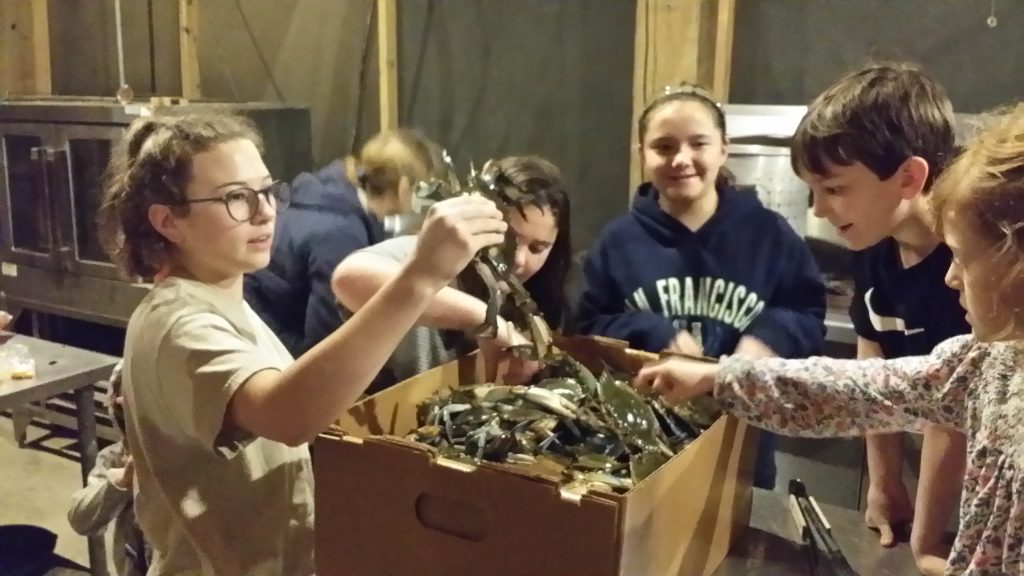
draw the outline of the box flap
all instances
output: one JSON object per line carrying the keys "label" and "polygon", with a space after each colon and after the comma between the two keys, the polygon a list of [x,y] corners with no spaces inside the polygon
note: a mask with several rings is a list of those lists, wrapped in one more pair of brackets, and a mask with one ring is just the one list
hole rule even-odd
{"label": "box flap", "polygon": [[628,343],[621,340],[597,336],[564,336],[559,334],[554,337],[555,346],[568,353],[596,373],[606,365],[619,372],[634,374],[646,363],[658,359],[659,357],[674,356],[705,362],[716,363],[716,359],[700,356],[695,356],[667,351],[657,354],[628,348]]}
{"label": "box flap", "polygon": [[626,342],[619,340],[601,337],[593,337],[567,336],[557,335],[554,340],[555,345],[583,364],[589,369],[598,374],[605,364],[617,371],[632,374],[639,370],[645,362],[657,359],[657,355],[629,349]]}
{"label": "box flap", "polygon": [[[677,575],[682,576],[710,575],[725,556],[733,540],[741,532],[733,526],[745,527],[749,522],[752,471],[756,447],[756,435],[749,426],[731,417],[723,417],[680,454],[629,492],[623,519],[623,544],[621,574]],[[681,548],[678,542],[688,542]]]}
{"label": "box flap", "polygon": [[466,373],[472,374],[476,370],[477,360],[475,354],[437,367],[407,380],[400,385],[391,387],[360,401],[339,418],[334,427],[354,436],[362,437],[387,434],[401,436],[408,434],[418,427],[416,411],[419,404],[443,388],[454,388],[467,379]]}

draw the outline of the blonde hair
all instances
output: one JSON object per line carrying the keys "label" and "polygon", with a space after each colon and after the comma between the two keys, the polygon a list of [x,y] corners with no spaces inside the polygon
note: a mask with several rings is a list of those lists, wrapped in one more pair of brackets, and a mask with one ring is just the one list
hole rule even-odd
{"label": "blonde hair", "polygon": [[150,206],[158,204],[172,205],[178,214],[188,214],[185,191],[192,178],[192,161],[195,156],[226,142],[240,139],[251,140],[262,153],[262,140],[252,122],[245,118],[225,112],[172,116],[139,118],[130,125],[125,135],[113,152],[104,179],[103,197],[97,216],[99,234],[103,248],[126,276],[150,279],[166,264],[174,246],[152,227],[148,214]]}
{"label": "blonde hair", "polygon": [[351,156],[345,159],[346,175],[350,182],[357,183],[368,196],[377,197],[396,192],[403,177],[411,183],[435,177],[442,178],[444,165],[442,149],[422,133],[413,129],[401,128],[381,131],[364,144],[357,157]]}
{"label": "blonde hair", "polygon": [[937,231],[941,234],[954,215],[959,226],[968,229],[974,238],[990,249],[992,254],[987,260],[1000,280],[993,294],[997,311],[1004,311],[1005,324],[995,338],[1004,339],[1016,333],[1023,318],[1024,288],[1024,102],[995,115],[990,124],[975,137],[939,178],[932,193],[931,205],[935,218]]}

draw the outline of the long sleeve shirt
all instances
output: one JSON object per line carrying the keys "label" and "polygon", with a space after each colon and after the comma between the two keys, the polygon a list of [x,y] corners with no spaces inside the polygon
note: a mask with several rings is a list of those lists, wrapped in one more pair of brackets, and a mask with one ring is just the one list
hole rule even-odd
{"label": "long sleeve shirt", "polygon": [[122,489],[114,485],[108,478],[108,470],[122,468],[126,465],[127,456],[122,442],[117,442],[98,452],[96,465],[88,476],[86,485],[73,494],[68,514],[69,523],[77,533],[87,536],[101,535],[107,527],[113,523],[113,559],[117,576],[141,576],[135,560],[129,556],[129,549],[136,554],[146,555],[140,531],[136,523],[132,504],[133,498],[131,488]]}
{"label": "long sleeve shirt", "polygon": [[1024,398],[1024,349],[1015,343],[980,343],[970,336],[959,336],[941,343],[931,355],[884,360],[859,361],[816,358],[801,360],[768,359],[755,362],[738,356],[724,360],[716,380],[715,395],[726,410],[762,428],[789,435],[828,437],[917,430],[926,422],[953,427],[968,434],[968,456],[960,513],[960,529],[949,557],[947,574],[975,576],[1024,575]]}

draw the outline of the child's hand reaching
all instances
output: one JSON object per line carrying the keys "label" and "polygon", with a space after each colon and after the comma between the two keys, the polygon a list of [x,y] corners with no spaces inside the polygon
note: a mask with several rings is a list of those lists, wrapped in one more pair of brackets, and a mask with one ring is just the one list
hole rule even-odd
{"label": "child's hand reaching", "polygon": [[681,358],[667,358],[647,365],[641,369],[635,380],[635,386],[640,392],[653,391],[663,396],[666,401],[673,404],[713,391],[718,365]]}
{"label": "child's hand reaching", "polygon": [[134,480],[134,469],[132,456],[128,456],[124,468],[111,468],[107,470],[107,478],[117,489],[126,490],[132,488]]}

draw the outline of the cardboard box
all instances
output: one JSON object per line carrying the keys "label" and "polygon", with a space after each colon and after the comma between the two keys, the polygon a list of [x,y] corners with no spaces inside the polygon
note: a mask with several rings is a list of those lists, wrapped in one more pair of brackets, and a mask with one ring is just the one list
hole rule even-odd
{"label": "cardboard box", "polygon": [[[410,379],[357,404],[331,430],[316,439],[314,457],[316,520],[316,560],[318,576],[519,576],[711,575],[749,519],[755,434],[746,424],[724,416],[681,453],[624,495],[589,493],[581,497],[564,496],[556,482],[506,465],[489,463],[473,466],[435,457],[430,449],[400,438],[416,427],[416,405],[441,388],[474,383],[480,367],[474,358],[463,358]],[[619,370],[634,373],[651,355],[626,349],[623,343],[601,339],[565,339],[559,345],[593,370],[598,359]]]}

